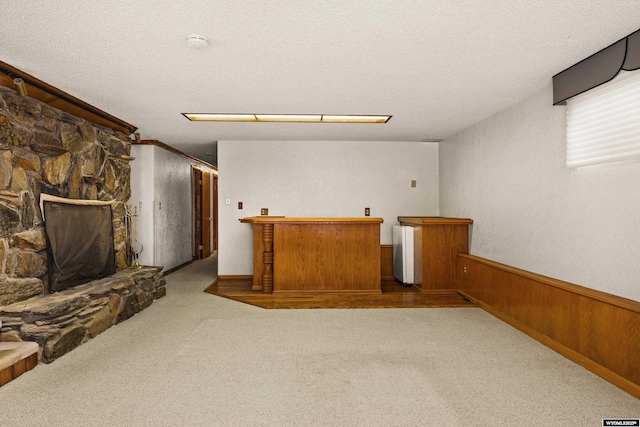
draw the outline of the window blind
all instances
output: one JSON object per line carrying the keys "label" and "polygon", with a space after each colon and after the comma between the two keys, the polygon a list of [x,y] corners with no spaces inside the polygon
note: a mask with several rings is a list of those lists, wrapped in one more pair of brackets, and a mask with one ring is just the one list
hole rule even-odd
{"label": "window blind", "polygon": [[612,80],[589,91],[567,100],[567,154],[566,163],[569,168],[640,158],[640,71],[621,71],[619,75]]}

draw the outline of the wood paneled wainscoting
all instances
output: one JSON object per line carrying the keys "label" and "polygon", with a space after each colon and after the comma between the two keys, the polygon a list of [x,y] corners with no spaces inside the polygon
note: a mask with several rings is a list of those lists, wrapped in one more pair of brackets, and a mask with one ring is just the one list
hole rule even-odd
{"label": "wood paneled wainscoting", "polygon": [[636,397],[640,398],[640,303],[627,299],[529,272],[470,255],[459,254],[457,269],[457,281],[459,292],[476,303],[485,310]]}

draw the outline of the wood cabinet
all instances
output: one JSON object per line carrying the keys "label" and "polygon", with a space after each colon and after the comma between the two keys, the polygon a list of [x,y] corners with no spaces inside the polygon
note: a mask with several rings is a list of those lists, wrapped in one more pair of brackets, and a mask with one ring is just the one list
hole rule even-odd
{"label": "wood cabinet", "polygon": [[296,218],[274,217],[247,217],[239,221],[253,224],[254,259],[253,290],[260,290],[267,293],[303,293],[307,292],[320,293],[324,292],[337,293],[381,293],[380,240],[380,226],[383,218]]}
{"label": "wood cabinet", "polygon": [[415,261],[416,269],[415,275],[417,279],[415,285],[423,293],[447,294],[456,292],[456,270],[457,254],[468,254],[469,236],[469,225],[473,223],[472,219],[437,217],[406,217],[402,216],[397,218],[401,225],[416,227],[420,229],[419,237],[415,239],[418,246],[414,248],[417,257]]}

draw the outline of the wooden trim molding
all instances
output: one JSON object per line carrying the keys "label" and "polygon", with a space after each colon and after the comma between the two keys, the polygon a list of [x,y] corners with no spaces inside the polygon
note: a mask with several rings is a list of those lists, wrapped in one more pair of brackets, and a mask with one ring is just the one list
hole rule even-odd
{"label": "wooden trim molding", "polygon": [[218,278],[220,280],[253,280],[253,275],[219,275]]}
{"label": "wooden trim molding", "polygon": [[135,141],[132,141],[132,145],[151,145],[156,146],[165,150],[186,158],[201,164],[213,170],[218,171],[217,167],[202,160],[185,153],[167,144],[157,140],[140,140],[139,142]]}
{"label": "wooden trim molding", "polygon": [[27,91],[27,96],[31,97],[60,110],[102,126],[107,127],[122,133],[128,136],[136,131],[136,127],[89,104],[12,66],[0,61],[0,85],[15,89],[14,78],[20,78],[24,81]]}
{"label": "wooden trim molding", "polygon": [[640,335],[638,326],[640,322],[640,303],[635,301],[544,276],[501,264],[472,255],[459,254],[456,281],[460,293],[475,302],[483,309],[634,396],[640,399]]}
{"label": "wooden trim molding", "polygon": [[166,276],[172,273],[193,263],[193,259],[182,264],[172,268],[163,272],[163,275]]}
{"label": "wooden trim molding", "polygon": [[328,217],[318,218],[312,217],[306,218],[275,216],[259,216],[255,217],[247,217],[239,219],[240,222],[254,224],[337,224],[365,224],[374,223],[381,224],[384,220],[381,218],[365,217],[351,217],[347,218],[335,217]]}
{"label": "wooden trim molding", "polygon": [[436,225],[469,224],[473,224],[473,220],[466,218],[436,217],[411,217],[399,216],[398,221],[403,225],[411,225],[415,226],[426,225]]}

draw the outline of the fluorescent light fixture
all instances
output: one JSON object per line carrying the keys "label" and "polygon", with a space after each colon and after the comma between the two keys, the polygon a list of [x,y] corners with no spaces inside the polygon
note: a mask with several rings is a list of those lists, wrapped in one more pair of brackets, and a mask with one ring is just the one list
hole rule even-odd
{"label": "fluorescent light fixture", "polygon": [[247,114],[207,113],[182,113],[185,117],[192,121],[211,121],[234,122],[248,122],[257,121],[254,114]]}
{"label": "fluorescent light fixture", "polygon": [[263,122],[320,122],[322,118],[322,115],[300,114],[255,114],[257,120]]}
{"label": "fluorescent light fixture", "polygon": [[307,123],[387,123],[391,117],[390,115],[332,115],[310,114],[262,114],[208,113],[181,113],[188,119],[192,121],[236,122],[284,122]]}
{"label": "fluorescent light fixture", "polygon": [[362,115],[322,115],[322,122],[335,123],[385,123],[389,120],[391,116]]}

